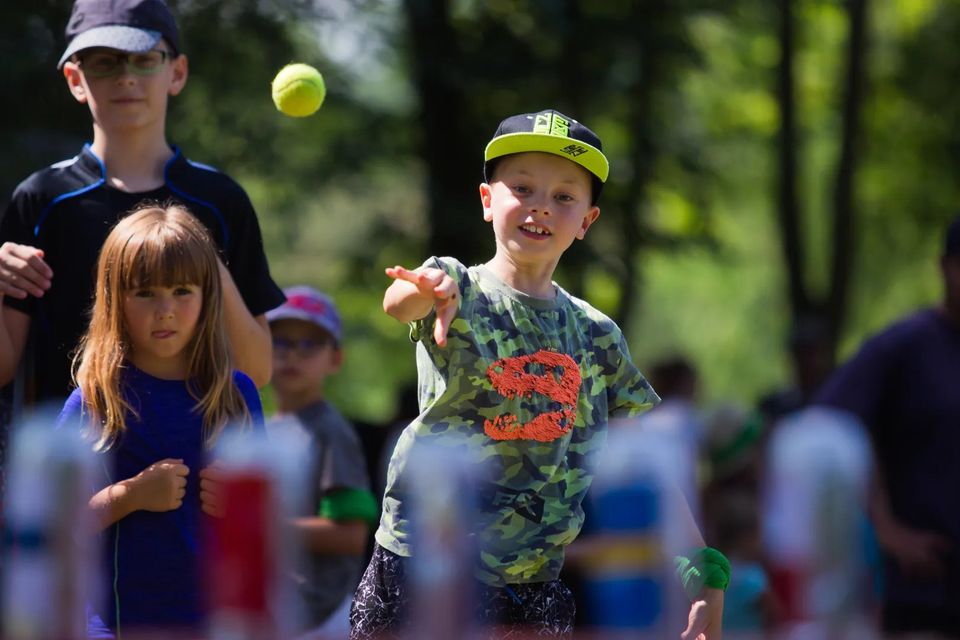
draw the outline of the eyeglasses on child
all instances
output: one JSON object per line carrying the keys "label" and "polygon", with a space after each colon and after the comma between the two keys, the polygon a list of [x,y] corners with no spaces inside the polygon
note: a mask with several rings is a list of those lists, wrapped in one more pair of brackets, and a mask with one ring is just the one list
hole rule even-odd
{"label": "eyeglasses on child", "polygon": [[273,336],[272,340],[273,348],[275,353],[285,353],[294,352],[299,355],[310,356],[316,353],[328,344],[333,344],[333,340],[329,338],[320,339],[310,338],[293,339],[281,336]]}
{"label": "eyeglasses on child", "polygon": [[155,49],[140,53],[128,53],[112,51],[95,50],[78,55],[77,62],[86,75],[95,78],[105,78],[119,75],[125,67],[131,74],[143,76],[155,74],[159,71],[167,60],[173,57],[172,52],[161,49]]}

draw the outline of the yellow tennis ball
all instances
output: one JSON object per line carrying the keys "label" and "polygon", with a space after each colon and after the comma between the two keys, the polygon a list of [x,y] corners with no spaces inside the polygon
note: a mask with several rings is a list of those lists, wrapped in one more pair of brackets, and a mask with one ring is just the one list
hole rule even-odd
{"label": "yellow tennis ball", "polygon": [[316,112],[324,101],[326,90],[322,75],[312,66],[301,63],[293,63],[285,66],[279,71],[272,83],[272,97],[277,109],[288,116],[297,117],[306,117]]}

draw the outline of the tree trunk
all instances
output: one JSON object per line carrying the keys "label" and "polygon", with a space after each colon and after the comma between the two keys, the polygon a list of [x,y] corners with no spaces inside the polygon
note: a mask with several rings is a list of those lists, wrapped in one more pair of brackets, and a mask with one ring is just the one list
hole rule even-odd
{"label": "tree trunk", "polygon": [[[429,230],[427,251],[431,254],[455,256],[469,265],[490,257],[481,254],[487,245],[476,240],[490,232],[485,227],[480,213],[476,191],[482,158],[476,149],[466,148],[463,118],[464,94],[457,80],[461,56],[450,24],[448,0],[404,0],[411,38],[412,68],[420,100],[422,136],[421,145],[426,170]],[[475,165],[477,170],[471,173],[467,168]]]}
{"label": "tree trunk", "polygon": [[866,45],[867,0],[849,0],[847,4],[850,26],[848,44],[848,58],[842,119],[842,134],[833,199],[833,225],[830,288],[826,304],[832,342],[836,345],[837,340],[843,329],[849,304],[848,295],[855,249],[853,240],[856,227],[856,205],[854,201],[854,190],[860,122],[860,113],[864,95]]}
{"label": "tree trunk", "polygon": [[[847,6],[850,23],[842,119],[842,130],[832,202],[830,283],[827,292],[811,294],[805,282],[805,258],[801,224],[801,211],[796,190],[797,152],[793,66],[794,53],[792,0],[780,0],[779,33],[781,48],[777,95],[781,116],[779,143],[779,198],[778,215],[783,253],[786,265],[791,316],[791,335],[806,340],[817,340],[830,366],[835,362],[837,345],[846,315],[853,262],[855,219],[854,193],[857,143],[860,124],[860,109],[863,102],[866,46],[866,0],[848,0]],[[796,372],[803,369],[799,349],[809,349],[813,344],[795,345],[792,353]],[[815,337],[809,333],[811,326],[817,327]]]}
{"label": "tree trunk", "polygon": [[777,96],[780,113],[780,127],[778,143],[779,158],[778,217],[782,250],[787,274],[788,292],[792,321],[811,312],[812,303],[804,281],[805,259],[799,218],[800,212],[796,187],[797,175],[797,149],[795,115],[794,74],[793,76],[794,50],[792,0],[780,0],[779,33],[781,56],[778,71]]}
{"label": "tree trunk", "polygon": [[614,318],[621,327],[628,327],[633,318],[636,300],[642,299],[642,285],[638,262],[644,243],[641,220],[642,207],[657,158],[654,129],[653,88],[660,85],[658,51],[651,34],[656,28],[656,14],[645,15],[641,8],[634,22],[645,27],[637,29],[636,44],[640,61],[640,72],[630,88],[631,96],[628,121],[634,123],[631,133],[630,154],[633,175],[628,184],[622,204],[623,265],[624,269],[622,292]]}

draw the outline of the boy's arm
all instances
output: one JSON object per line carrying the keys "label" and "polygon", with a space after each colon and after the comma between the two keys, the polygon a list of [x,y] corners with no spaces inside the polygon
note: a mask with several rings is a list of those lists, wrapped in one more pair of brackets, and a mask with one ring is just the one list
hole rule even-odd
{"label": "boy's arm", "polygon": [[369,528],[367,522],[360,520],[338,521],[321,517],[307,517],[294,519],[291,525],[300,533],[305,544],[306,549],[312,552],[334,555],[360,555],[365,553]]}
{"label": "boy's arm", "polygon": [[[711,587],[704,585],[698,594],[692,598],[691,606],[688,616],[688,627],[681,635],[681,640],[720,640],[722,633],[722,618],[724,602],[724,589]],[[685,534],[689,547],[701,548],[705,547],[705,543],[685,496],[679,487],[671,487],[666,489],[671,493],[679,508],[681,517],[684,522]]]}
{"label": "boy's arm", "polygon": [[3,305],[3,294],[0,292],[0,388],[12,381],[15,375],[26,344],[30,325],[30,316],[10,307]]}
{"label": "boy's arm", "polygon": [[185,493],[186,480],[189,470],[180,459],[164,459],[151,465],[134,477],[109,485],[98,492],[89,500],[88,505],[93,512],[100,530],[104,529],[137,510],[160,512],[173,510],[180,507]]}
{"label": "boy's arm", "polygon": [[436,321],[434,329],[434,339],[439,346],[445,346],[447,333],[458,309],[459,299],[459,288],[455,280],[438,268],[425,268],[413,271],[400,266],[385,269],[386,274],[395,280],[385,292],[383,303],[384,311],[401,322],[408,323],[426,317],[432,309],[436,308]]}
{"label": "boy's arm", "polygon": [[270,330],[265,315],[253,316],[247,307],[229,271],[220,260],[219,267],[223,286],[224,316],[227,334],[235,361],[235,366],[249,376],[258,388],[264,387],[270,380],[272,369],[272,348]]}
{"label": "boy's arm", "polygon": [[[343,555],[359,555],[365,552],[370,527],[375,525],[379,517],[379,505],[370,490],[356,486],[340,486],[326,491],[320,502],[317,516],[292,519],[291,525],[302,535],[307,549],[315,553]],[[349,459],[348,451],[344,451],[345,459]]]}

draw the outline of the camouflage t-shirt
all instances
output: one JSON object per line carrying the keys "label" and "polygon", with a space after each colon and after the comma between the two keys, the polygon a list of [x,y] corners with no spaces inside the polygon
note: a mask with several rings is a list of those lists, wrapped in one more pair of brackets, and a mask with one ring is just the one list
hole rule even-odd
{"label": "camouflage t-shirt", "polygon": [[582,501],[592,480],[594,458],[605,443],[608,418],[637,416],[660,400],[632,361],[622,332],[611,319],[557,286],[555,300],[532,298],[504,284],[484,266],[466,267],[454,258],[431,258],[423,264],[445,270],[460,286],[461,300],[444,348],[437,347],[432,337],[434,313],[411,324],[411,337],[416,341],[421,414],[402,431],[389,465],[382,517],[375,539],[383,547],[402,556],[411,556],[409,503],[403,489],[407,485],[411,448],[420,443],[467,447],[484,465],[492,481],[479,490],[480,526],[475,532],[480,555],[476,577],[489,584],[542,582],[557,579],[563,560],[563,548],[577,537],[583,523]]}

